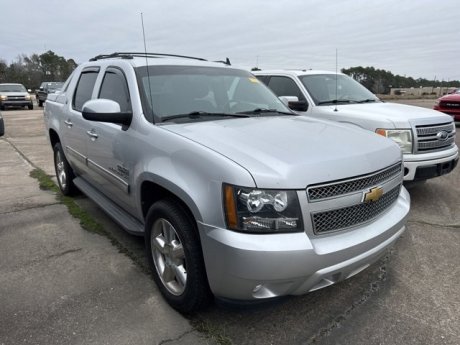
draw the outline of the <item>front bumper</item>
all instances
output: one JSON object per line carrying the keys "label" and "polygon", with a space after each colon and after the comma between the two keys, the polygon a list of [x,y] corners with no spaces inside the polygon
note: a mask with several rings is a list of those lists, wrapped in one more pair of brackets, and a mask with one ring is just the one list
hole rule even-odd
{"label": "front bumper", "polygon": [[200,223],[199,225],[204,256],[210,288],[216,296],[230,299],[249,300],[268,298],[286,295],[300,295],[330,285],[353,276],[369,266],[385,253],[386,249],[396,241],[404,231],[410,205],[410,196],[403,187],[398,199],[393,206],[370,223],[358,226],[353,229],[320,236],[308,236],[306,232],[283,234],[244,234]]}
{"label": "front bumper", "polygon": [[420,154],[404,154],[404,181],[423,180],[443,175],[448,173],[454,169],[459,156],[457,145],[447,150],[437,152]]}
{"label": "front bumper", "polygon": [[22,107],[32,105],[32,100],[3,100],[5,101],[0,101],[0,106],[9,107]]}

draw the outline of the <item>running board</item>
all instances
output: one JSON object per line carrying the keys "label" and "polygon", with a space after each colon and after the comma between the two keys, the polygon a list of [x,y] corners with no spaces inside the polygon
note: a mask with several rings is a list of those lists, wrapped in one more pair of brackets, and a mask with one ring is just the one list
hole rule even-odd
{"label": "running board", "polygon": [[108,198],[104,195],[98,191],[87,182],[80,177],[76,177],[73,182],[76,186],[110,216],[114,220],[129,233],[135,235],[140,236],[144,236],[144,229],[143,224],[129,214],[114,203]]}

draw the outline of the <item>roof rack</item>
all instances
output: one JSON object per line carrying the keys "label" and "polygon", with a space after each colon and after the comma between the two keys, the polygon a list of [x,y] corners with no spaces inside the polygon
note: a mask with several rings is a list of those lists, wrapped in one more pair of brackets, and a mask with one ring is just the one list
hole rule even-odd
{"label": "roof rack", "polygon": [[103,59],[115,58],[128,59],[132,59],[135,57],[150,57],[154,58],[159,57],[176,57],[203,61],[207,61],[206,59],[195,57],[181,55],[171,54],[156,53],[134,52],[114,52],[116,53],[108,54],[102,54],[90,59],[89,61],[95,61]]}
{"label": "roof rack", "polygon": [[218,63],[222,63],[229,66],[231,65],[231,63],[228,57],[227,57],[225,61],[221,60],[215,61],[214,62]]}

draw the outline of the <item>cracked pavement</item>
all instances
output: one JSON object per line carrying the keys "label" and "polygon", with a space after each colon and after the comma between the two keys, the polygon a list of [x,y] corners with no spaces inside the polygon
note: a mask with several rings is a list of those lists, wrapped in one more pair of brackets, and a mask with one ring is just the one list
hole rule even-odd
{"label": "cracked pavement", "polygon": [[51,151],[45,139],[41,111],[5,111],[4,115],[6,126],[6,138],[0,138],[0,341],[0,345],[19,344],[195,344],[208,342],[191,325],[189,321],[173,310],[162,299],[153,281],[104,237],[83,230],[64,205],[58,203],[53,193],[39,189],[37,180],[28,176],[33,167],[28,161],[52,173],[53,168]]}
{"label": "cracked pavement", "polygon": [[[185,319],[171,310],[162,299],[151,279],[103,237],[85,232],[47,192],[40,191],[35,180],[28,177],[29,165],[4,139],[0,139],[0,306],[0,344],[23,342],[33,344],[83,343],[98,344],[203,344],[212,341],[201,337]],[[204,326],[209,334],[237,344],[459,344],[460,334],[460,268],[460,167],[455,172],[410,189],[412,208],[406,232],[391,250],[378,262],[351,279],[303,296],[285,298],[251,305],[216,301],[215,305],[193,317],[192,321]],[[50,175],[54,174],[50,149],[45,139],[41,111],[8,111],[3,113],[6,122],[7,140],[29,160]],[[142,240],[125,233],[88,199],[81,197],[75,200],[105,227],[128,250],[145,263]],[[460,135],[455,139],[460,145]]]}

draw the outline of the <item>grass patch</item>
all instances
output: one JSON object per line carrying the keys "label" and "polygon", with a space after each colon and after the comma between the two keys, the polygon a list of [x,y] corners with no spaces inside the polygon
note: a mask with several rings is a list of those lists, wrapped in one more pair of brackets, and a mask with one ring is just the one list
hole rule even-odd
{"label": "grass patch", "polygon": [[59,189],[53,181],[43,170],[37,168],[33,170],[32,170],[29,175],[34,178],[38,180],[40,189],[45,190],[49,190],[55,192],[59,192]]}
{"label": "grass patch", "polygon": [[222,345],[232,345],[233,343],[230,338],[226,336],[224,331],[221,328],[214,325],[207,321],[194,319],[196,320],[191,320],[192,326],[199,332],[203,334],[208,338]]}
{"label": "grass patch", "polygon": [[150,270],[141,259],[137,257],[134,253],[129,250],[108,231],[104,227],[101,223],[97,222],[89,213],[78,205],[72,197],[65,196],[61,193],[59,188],[50,177],[43,170],[36,168],[30,172],[30,176],[38,180],[40,189],[50,191],[54,193],[58,201],[67,207],[68,211],[74,218],[79,220],[80,225],[84,230],[104,236],[110,240],[111,244],[117,248],[119,252],[124,254],[130,258],[140,269],[140,270],[149,275],[151,274]]}

